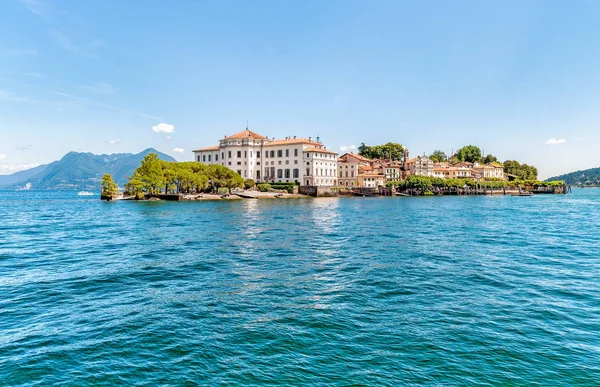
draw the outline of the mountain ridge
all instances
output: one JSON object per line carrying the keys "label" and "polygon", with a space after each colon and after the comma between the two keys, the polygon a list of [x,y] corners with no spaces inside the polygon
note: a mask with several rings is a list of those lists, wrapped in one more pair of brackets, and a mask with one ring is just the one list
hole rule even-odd
{"label": "mountain ridge", "polygon": [[95,191],[99,189],[101,177],[105,173],[111,174],[118,185],[123,186],[127,183],[127,176],[131,175],[140,164],[142,159],[149,153],[156,153],[160,159],[168,161],[177,161],[172,157],[152,148],[148,148],[137,154],[126,153],[106,154],[96,155],[89,152],[68,152],[60,160],[10,175],[0,176],[0,189],[21,189],[25,188],[35,190],[90,190]]}
{"label": "mountain ridge", "polygon": [[600,186],[600,167],[596,168],[592,168],[584,170],[580,170],[565,174],[549,178],[546,181],[564,180],[567,185],[578,186]]}

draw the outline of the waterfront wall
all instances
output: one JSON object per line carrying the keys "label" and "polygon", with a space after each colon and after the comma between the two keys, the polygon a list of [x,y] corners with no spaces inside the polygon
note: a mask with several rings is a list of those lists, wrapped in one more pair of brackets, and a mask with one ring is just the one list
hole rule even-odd
{"label": "waterfront wall", "polygon": [[337,187],[311,186],[304,185],[298,187],[298,192],[304,195],[316,197],[330,197],[339,196],[339,190]]}

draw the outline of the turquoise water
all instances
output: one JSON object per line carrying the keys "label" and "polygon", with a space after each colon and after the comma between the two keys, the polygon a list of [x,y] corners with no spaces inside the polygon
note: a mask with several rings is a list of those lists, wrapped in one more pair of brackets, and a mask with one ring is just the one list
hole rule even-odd
{"label": "turquoise water", "polygon": [[99,202],[97,197],[77,197],[74,193],[0,192],[0,384],[9,386],[162,385],[534,385],[600,385],[600,189],[576,190],[569,196],[397,198],[353,198],[167,203]]}

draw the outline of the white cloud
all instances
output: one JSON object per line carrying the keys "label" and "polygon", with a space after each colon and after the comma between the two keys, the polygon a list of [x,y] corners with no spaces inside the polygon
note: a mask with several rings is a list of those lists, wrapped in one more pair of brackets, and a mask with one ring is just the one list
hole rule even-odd
{"label": "white cloud", "polygon": [[563,138],[557,139],[555,138],[551,138],[544,143],[547,145],[555,145],[562,144],[566,143],[566,140]]}
{"label": "white cloud", "polygon": [[111,145],[117,144],[121,142],[121,140],[119,139],[115,139],[111,140],[107,140],[106,142]]}
{"label": "white cloud", "polygon": [[185,151],[185,149],[176,147],[177,148],[172,149],[173,152],[180,153],[184,153]]}
{"label": "white cloud", "polygon": [[343,145],[345,146],[340,146],[340,150],[343,152],[351,151],[356,149],[356,146],[354,145]]}
{"label": "white cloud", "polygon": [[0,153],[0,160],[7,158],[7,155],[3,153]]}
{"label": "white cloud", "polygon": [[174,131],[174,126],[166,123],[161,123],[159,124],[151,127],[154,132],[161,133],[159,132],[168,133],[173,133]]}
{"label": "white cloud", "polygon": [[22,72],[20,74],[32,77],[39,78],[43,78],[44,76],[42,74],[33,72]]}
{"label": "white cloud", "polygon": [[0,164],[0,175],[12,174],[13,173],[29,169],[36,167],[40,165],[39,163],[34,163],[36,164]]}

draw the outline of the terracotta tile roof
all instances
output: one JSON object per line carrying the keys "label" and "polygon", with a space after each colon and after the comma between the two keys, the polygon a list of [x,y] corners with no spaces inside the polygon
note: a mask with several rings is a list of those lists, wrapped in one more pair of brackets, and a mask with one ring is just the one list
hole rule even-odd
{"label": "terracotta tile roof", "polygon": [[303,152],[314,152],[318,153],[337,154],[336,152],[332,151],[322,148],[310,147],[308,147],[304,149]]}
{"label": "terracotta tile roof", "polygon": [[265,144],[264,146],[273,146],[284,145],[303,144],[309,144],[317,145],[321,143],[304,138],[287,138],[289,139],[277,140],[273,140]]}
{"label": "terracotta tile roof", "polygon": [[341,156],[340,157],[340,158],[344,158],[351,157],[359,161],[370,163],[372,160],[362,156],[358,154],[352,153],[346,153]]}
{"label": "terracotta tile roof", "polygon": [[374,169],[370,166],[360,165],[359,168],[359,172],[364,171],[371,171]]}
{"label": "terracotta tile roof", "polygon": [[248,138],[259,139],[263,139],[267,140],[268,138],[252,131],[245,129],[244,131],[234,134],[230,136],[226,136],[225,139],[231,139],[229,138],[238,139]]}
{"label": "terracotta tile roof", "polygon": [[213,151],[221,149],[218,147],[220,146],[211,146],[209,147],[201,148],[193,150],[193,152],[208,151]]}

